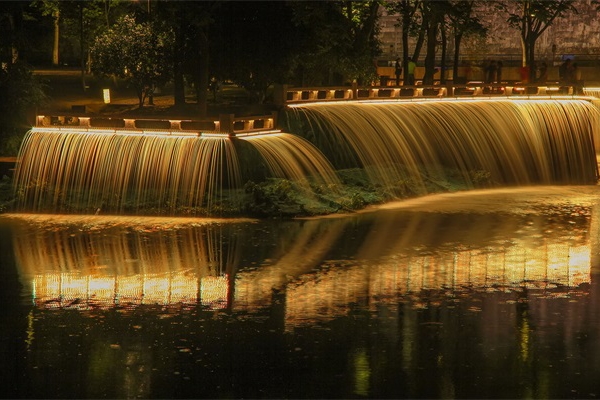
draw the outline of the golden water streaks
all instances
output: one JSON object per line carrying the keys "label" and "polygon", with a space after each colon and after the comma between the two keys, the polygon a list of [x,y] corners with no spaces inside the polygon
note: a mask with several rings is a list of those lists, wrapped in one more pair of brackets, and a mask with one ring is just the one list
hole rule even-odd
{"label": "golden water streaks", "polygon": [[307,177],[311,177],[324,183],[337,183],[339,182],[336,174],[328,160],[310,143],[301,137],[286,133],[280,133],[266,136],[252,136],[241,138],[240,139],[251,143],[258,149],[266,161],[267,165],[273,176],[299,181],[303,180]]}
{"label": "golden water streaks", "polygon": [[[15,176],[16,193],[21,209],[39,211],[72,211],[95,213],[134,213],[148,209],[173,213],[181,209],[204,207],[210,210],[227,189],[239,189],[242,185],[241,166],[233,140],[225,136],[196,137],[168,135],[152,135],[72,129],[60,131],[36,128],[29,132],[20,151],[20,159]],[[337,177],[328,161],[311,143],[299,137],[277,131],[262,135],[239,137],[256,148],[274,176],[304,182],[309,178],[326,183],[338,183]],[[236,191],[228,191],[235,203]]]}
{"label": "golden water streaks", "polygon": [[321,126],[321,134],[332,135],[335,142],[348,144],[357,154],[363,165],[371,167],[372,179],[393,187],[405,177],[403,171],[392,166],[404,165],[411,177],[425,188],[419,168],[424,168],[431,177],[443,177],[446,169],[455,168],[462,174],[466,184],[471,182],[469,172],[479,170],[491,173],[491,180],[499,184],[547,184],[558,183],[587,184],[596,182],[598,176],[595,147],[600,131],[600,111],[589,100],[541,100],[529,99],[525,100],[489,99],[484,100],[417,102],[336,103],[301,105],[292,108],[297,112],[304,111],[314,126]]}
{"label": "golden water streaks", "polygon": [[[591,245],[585,218],[566,232],[552,221],[526,225],[520,218],[479,218],[469,223],[459,216],[443,223],[428,224],[420,213],[409,218],[384,214],[373,221],[369,232],[342,261],[331,260],[330,250],[339,245],[353,219],[317,220],[302,221],[301,229],[281,239],[285,244],[264,255],[263,265],[253,268],[244,268],[242,255],[245,245],[257,252],[252,244],[239,238],[238,230],[225,231],[225,226],[210,224],[195,224],[172,229],[168,224],[147,228],[137,225],[127,229],[123,226],[95,230],[90,223],[50,224],[46,230],[33,220],[14,224],[14,251],[22,282],[30,289],[35,305],[44,308],[71,308],[83,310],[116,307],[134,307],[145,304],[157,304],[166,306],[201,305],[215,309],[226,307],[239,311],[254,312],[272,306],[276,292],[284,302],[286,329],[318,321],[326,321],[349,312],[353,304],[395,303],[401,295],[418,297],[421,292],[435,290],[507,290],[524,288],[552,288],[558,285],[573,288],[591,281]],[[366,248],[380,242],[375,255]],[[448,229],[440,231],[442,225]]]}
{"label": "golden water streaks", "polygon": [[[395,193],[404,182],[411,181],[425,194],[428,183],[451,181],[448,171],[456,171],[467,186],[474,184],[472,174],[480,171],[490,175],[486,182],[497,185],[564,184],[591,184],[598,180],[596,152],[599,146],[600,112],[590,99],[471,99],[466,101],[358,102],[329,103],[295,106],[293,110],[305,113],[327,138],[316,138],[333,147],[333,153],[345,153],[347,148],[354,152],[374,183],[382,184]],[[227,189],[241,188],[240,162],[232,139],[226,136],[212,137],[137,134],[89,129],[56,130],[36,128],[29,132],[23,143],[15,175],[15,186],[19,206],[24,210],[99,213],[134,213],[146,210],[173,213],[177,210],[204,207],[210,210]],[[234,140],[245,141],[257,149],[273,176],[304,182],[308,177],[327,184],[339,182],[330,161],[313,144],[293,133],[269,132],[268,134],[240,137]]]}
{"label": "golden water streaks", "polygon": [[236,152],[227,138],[199,138],[195,137],[109,134],[87,131],[59,132],[34,130],[29,133],[21,149],[20,160],[15,176],[15,185],[22,207],[27,209],[56,211],[74,205],[90,211],[108,210],[122,212],[126,207],[134,211],[142,208],[149,202],[154,206],[171,212],[177,207],[211,206],[212,199],[224,190],[224,185],[241,186]]}

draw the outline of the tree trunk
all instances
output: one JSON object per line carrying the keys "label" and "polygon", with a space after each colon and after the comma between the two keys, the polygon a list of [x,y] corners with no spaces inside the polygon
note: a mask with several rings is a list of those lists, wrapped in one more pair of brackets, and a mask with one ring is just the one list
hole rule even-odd
{"label": "tree trunk", "polygon": [[527,47],[527,43],[525,39],[523,38],[521,38],[522,50],[522,67],[526,67],[527,65],[527,53],[528,55]]}
{"label": "tree trunk", "polygon": [[425,63],[425,73],[423,79],[423,84],[428,85],[432,85],[434,80],[435,58],[436,52],[437,36],[438,26],[439,26],[437,18],[434,13],[429,17],[431,18],[428,24],[427,35],[427,41]]}
{"label": "tree trunk", "polygon": [[181,107],[185,105],[185,94],[184,75],[182,61],[183,57],[179,54],[184,47],[183,42],[183,32],[179,26],[176,31],[175,38],[175,54],[173,62],[174,84],[174,103],[175,107]]}
{"label": "tree trunk", "polygon": [[408,77],[408,61],[409,43],[408,45],[409,32],[410,16],[406,12],[403,13],[402,32],[402,41],[403,63],[403,85],[407,85]]}
{"label": "tree trunk", "polygon": [[174,60],[174,107],[180,107],[184,106],[186,102],[185,99],[185,89],[183,69],[182,64],[180,60]]}
{"label": "tree trunk", "polygon": [[530,33],[526,40],[522,40],[523,45],[524,63],[527,68],[529,73],[528,75],[530,83],[534,82],[536,76],[535,53],[535,36]]}
{"label": "tree trunk", "polygon": [[209,74],[209,61],[208,57],[209,49],[208,37],[206,32],[202,32],[200,35],[200,50],[201,54],[200,63],[198,70],[197,89],[198,111],[200,117],[206,117],[207,115],[208,90]]}
{"label": "tree trunk", "polygon": [[458,77],[459,77],[459,73],[458,71],[459,67],[460,47],[462,36],[463,35],[456,35],[455,38],[454,56],[453,65],[453,80],[455,83]]}
{"label": "tree trunk", "polygon": [[445,85],[446,81],[446,73],[447,41],[447,37],[446,32],[444,26],[441,26],[441,33],[442,45],[441,54],[440,77],[440,83]]}
{"label": "tree trunk", "polygon": [[19,52],[21,33],[21,23],[22,15],[19,8],[19,12],[14,12],[8,15],[8,25],[10,33],[11,43],[11,58],[10,63],[14,64],[18,61],[19,57]]}
{"label": "tree trunk", "polygon": [[419,34],[416,42],[413,54],[413,61],[416,63],[420,56],[420,53],[423,46],[423,44],[425,40],[425,27],[422,26],[420,30],[419,29]]}
{"label": "tree trunk", "polygon": [[53,44],[52,63],[54,66],[58,66],[59,62],[59,50],[60,28],[60,13],[57,9],[54,13],[54,40]]}
{"label": "tree trunk", "polygon": [[143,108],[145,99],[145,91],[143,87],[141,88],[137,88],[136,90],[138,98],[138,108]]}
{"label": "tree trunk", "polygon": [[82,88],[85,93],[86,88],[85,71],[85,64],[84,41],[84,24],[83,11],[84,3],[80,1],[79,6],[80,30],[80,51],[81,73]]}

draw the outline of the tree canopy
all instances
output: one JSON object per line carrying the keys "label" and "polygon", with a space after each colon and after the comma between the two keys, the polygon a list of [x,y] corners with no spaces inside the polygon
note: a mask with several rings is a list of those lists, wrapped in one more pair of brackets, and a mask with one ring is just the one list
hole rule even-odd
{"label": "tree canopy", "polygon": [[[520,33],[523,51],[523,65],[534,65],[536,40],[558,18],[575,11],[576,0],[430,0],[306,1],[272,2],[265,1],[117,0],[34,0],[22,2],[0,2],[0,47],[2,60],[17,59],[19,50],[38,63],[40,59],[81,66],[83,79],[90,66],[95,73],[126,79],[136,89],[141,106],[153,86],[172,82],[175,105],[184,104],[186,84],[195,90],[200,115],[206,114],[207,90],[211,77],[236,83],[250,91],[257,102],[264,101],[271,85],[281,83],[303,86],[325,85],[368,84],[376,78],[375,60],[381,55],[379,36],[382,5],[398,16],[405,74],[409,55],[416,60],[425,52],[425,82],[431,83],[438,66],[442,67],[442,80],[449,44],[453,44],[453,76],[458,77],[458,65],[462,40],[469,35],[485,35],[486,28],[476,14],[477,4],[495,4],[505,13],[507,22]],[[27,33],[21,28],[25,21],[35,21],[27,23]],[[60,33],[59,42],[51,32]]]}
{"label": "tree canopy", "polygon": [[522,55],[522,66],[529,67],[530,73],[530,78],[534,77],[535,72],[534,68],[535,64],[535,47],[537,40],[547,28],[553,24],[556,19],[570,12],[578,12],[574,6],[574,0],[522,0],[518,1],[504,1],[499,3],[501,9],[508,13],[508,22],[512,27],[520,32],[520,36],[523,54]]}
{"label": "tree canopy", "polygon": [[136,89],[139,101],[139,107],[143,106],[145,99],[151,92],[155,85],[163,84],[171,78],[170,53],[172,47],[173,37],[170,31],[166,29],[157,29],[149,22],[137,23],[134,17],[129,14],[120,19],[105,33],[97,37],[91,50],[93,59],[92,70],[103,75],[111,75],[126,80]]}

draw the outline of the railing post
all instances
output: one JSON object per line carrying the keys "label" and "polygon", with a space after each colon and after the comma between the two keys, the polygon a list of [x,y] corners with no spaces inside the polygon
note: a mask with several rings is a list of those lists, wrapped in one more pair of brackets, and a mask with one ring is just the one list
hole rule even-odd
{"label": "railing post", "polygon": [[273,100],[275,105],[279,107],[281,107],[285,105],[287,101],[287,90],[289,86],[290,85],[280,84],[274,84]]}
{"label": "railing post", "polygon": [[181,120],[169,120],[170,125],[170,129],[173,130],[181,130]]}
{"label": "railing post", "polygon": [[84,117],[79,117],[79,126],[84,127],[89,127],[91,126],[90,117],[88,116]]}
{"label": "railing post", "polygon": [[454,95],[454,87],[453,83],[446,82],[446,97],[453,97]]}
{"label": "railing post", "polygon": [[234,132],[234,114],[220,114],[219,117],[219,128],[220,132],[228,133],[230,134]]}
{"label": "railing post", "polygon": [[278,129],[278,112],[276,111],[272,111],[272,124],[271,129]]}

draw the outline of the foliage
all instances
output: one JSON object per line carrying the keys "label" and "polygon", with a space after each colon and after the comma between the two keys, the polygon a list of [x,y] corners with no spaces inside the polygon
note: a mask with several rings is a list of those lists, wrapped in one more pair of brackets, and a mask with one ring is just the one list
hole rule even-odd
{"label": "foliage", "polygon": [[483,37],[487,35],[488,31],[479,18],[475,16],[473,11],[475,6],[482,1],[468,0],[455,0],[450,2],[451,7],[447,16],[448,24],[453,34],[454,38],[453,76],[454,80],[458,75],[458,66],[462,39],[469,36],[479,36]]}
{"label": "foliage", "polygon": [[11,180],[8,176],[4,175],[0,177],[0,213],[6,212],[12,208],[14,204],[14,197],[13,188]]}
{"label": "foliage", "polygon": [[341,84],[355,80],[362,84],[370,82],[376,76],[373,61],[381,52],[377,35],[379,31],[378,23],[379,1],[354,2],[338,1],[328,1],[326,2],[291,2],[294,26],[297,31],[302,33],[302,39],[299,43],[298,55],[294,62],[297,83],[302,85]]}
{"label": "foliage", "polygon": [[215,24],[211,32],[212,51],[211,68],[212,74],[222,80],[232,80],[252,93],[254,102],[262,103],[266,99],[268,87],[275,83],[286,83],[296,55],[300,36],[291,22],[292,15],[288,2],[225,2],[219,8],[215,18],[222,23]]}
{"label": "foliage", "polygon": [[229,78],[222,75],[222,71],[209,73],[209,61],[219,56],[225,46],[220,47],[218,37],[213,37],[212,29],[218,11],[223,3],[219,1],[171,1],[167,2],[157,2],[153,12],[154,17],[163,21],[174,31],[173,65],[174,73],[173,82],[175,107],[185,104],[185,78],[194,86],[200,114],[205,116],[206,108],[208,83],[211,76],[216,76],[220,79]]}
{"label": "foliage", "polygon": [[68,1],[61,1],[62,10],[61,14],[63,23],[61,31],[61,39],[62,47],[66,49],[72,49],[73,54],[79,54],[80,61],[85,65],[89,48],[96,38],[108,29],[114,22],[117,18],[122,17],[125,8],[121,6],[124,0],[106,0],[78,1],[74,0]]}
{"label": "foliage", "polygon": [[[575,0],[524,0],[520,1],[504,1],[498,3],[500,9],[505,11],[508,15],[507,21],[509,25],[520,32],[521,41],[523,52],[522,62],[524,66],[534,67],[535,63],[535,45],[537,40],[547,28],[553,24],[555,20],[569,12],[578,12],[573,4]],[[530,68],[531,76],[535,73],[534,68]]]}
{"label": "foliage", "polygon": [[245,194],[243,214],[258,217],[273,217],[286,218],[304,216],[322,215],[343,212],[350,212],[364,208],[369,204],[381,203],[384,199],[373,192],[366,186],[360,185],[356,186],[343,184],[339,185],[311,185],[311,189],[307,191],[307,186],[287,179],[273,178],[259,183],[249,181],[244,188]]}
{"label": "foliage", "polygon": [[33,122],[33,115],[36,107],[44,104],[47,98],[44,92],[44,88],[41,82],[33,75],[32,70],[28,65],[23,62],[19,62],[12,64],[3,64],[0,70],[0,113],[0,137],[2,141],[0,145],[0,154],[5,155],[16,155],[19,149],[20,141]]}
{"label": "foliage", "polygon": [[85,1],[73,0],[36,0],[32,2],[32,7],[39,10],[43,16],[50,20],[58,18],[60,39],[60,47],[56,51],[60,50],[60,57],[61,64],[75,65],[79,63],[84,66],[87,58],[90,43],[112,25],[117,18],[125,14],[127,2],[123,0],[89,0]]}
{"label": "foliage", "polygon": [[93,59],[92,70],[97,73],[123,79],[133,86],[138,94],[139,106],[142,107],[145,99],[155,85],[162,85],[170,79],[172,70],[170,52],[172,48],[173,39],[171,31],[146,22],[138,24],[133,16],[127,15],[122,18],[104,34],[97,37],[91,50]]}

